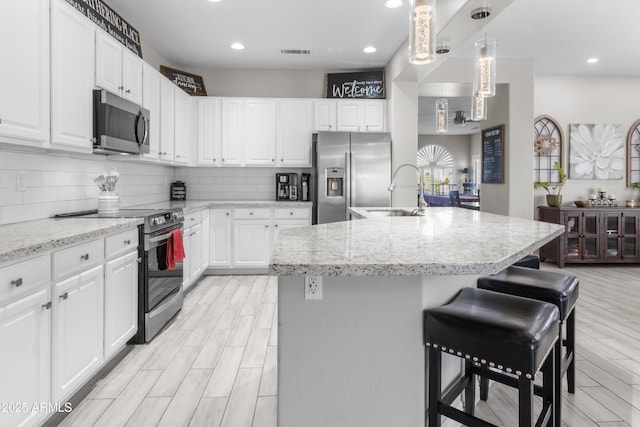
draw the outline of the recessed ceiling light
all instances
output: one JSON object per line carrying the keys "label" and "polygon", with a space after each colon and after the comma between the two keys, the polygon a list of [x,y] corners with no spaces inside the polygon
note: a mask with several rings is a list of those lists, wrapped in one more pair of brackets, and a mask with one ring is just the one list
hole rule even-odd
{"label": "recessed ceiling light", "polygon": [[222,0],[208,0],[211,2],[219,2]]}
{"label": "recessed ceiling light", "polygon": [[587,60],[587,63],[592,64],[597,63],[599,61],[598,58],[592,57]]}
{"label": "recessed ceiling light", "polygon": [[241,43],[235,42],[237,43],[233,43],[230,47],[235,50],[240,50],[245,49],[245,46]]}
{"label": "recessed ceiling light", "polygon": [[403,0],[386,0],[384,5],[388,8],[397,8],[403,5]]}
{"label": "recessed ceiling light", "polygon": [[364,54],[365,53],[373,53],[377,51],[378,50],[374,47],[372,46],[368,46],[363,49]]}

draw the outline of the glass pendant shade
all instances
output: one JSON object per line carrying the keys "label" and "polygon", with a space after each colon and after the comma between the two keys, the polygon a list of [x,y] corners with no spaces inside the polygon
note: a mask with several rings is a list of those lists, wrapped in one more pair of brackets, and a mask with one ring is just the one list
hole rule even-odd
{"label": "glass pendant shade", "polygon": [[476,60],[473,85],[473,93],[485,97],[495,96],[496,64],[496,39],[485,38],[475,43],[476,51]]}
{"label": "glass pendant shade", "polygon": [[448,132],[448,103],[447,99],[436,99],[436,129],[438,133],[444,133]]}
{"label": "glass pendant shade", "polygon": [[410,0],[410,25],[409,42],[410,54],[409,61],[414,64],[426,64],[435,60],[436,54],[436,36],[435,29],[436,7],[436,0]]}
{"label": "glass pendant shade", "polygon": [[487,119],[487,98],[479,95],[475,93],[472,97],[471,115],[471,119],[475,121],[481,121]]}

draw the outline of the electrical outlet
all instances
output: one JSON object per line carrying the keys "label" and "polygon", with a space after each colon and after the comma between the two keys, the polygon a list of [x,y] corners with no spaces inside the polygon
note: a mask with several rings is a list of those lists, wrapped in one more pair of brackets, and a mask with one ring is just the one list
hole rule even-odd
{"label": "electrical outlet", "polygon": [[322,276],[305,276],[305,300],[322,300]]}

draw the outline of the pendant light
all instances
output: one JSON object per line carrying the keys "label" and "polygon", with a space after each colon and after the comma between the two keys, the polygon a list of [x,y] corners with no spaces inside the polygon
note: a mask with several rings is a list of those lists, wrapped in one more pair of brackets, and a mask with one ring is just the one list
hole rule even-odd
{"label": "pendant light", "polygon": [[487,98],[476,93],[474,93],[472,97],[471,116],[472,121],[481,121],[487,119]]}
{"label": "pendant light", "polygon": [[435,29],[436,7],[436,0],[410,0],[410,7],[411,12],[410,21],[409,45],[410,51],[409,62],[415,64],[426,64],[435,60],[436,54],[436,38]]}
{"label": "pendant light", "polygon": [[448,100],[443,98],[436,100],[436,128],[438,133],[444,133],[448,132]]}
{"label": "pendant light", "polygon": [[476,59],[473,86],[473,94],[485,97],[495,96],[496,64],[496,39],[487,38],[485,33],[485,38],[480,40],[476,41],[475,45],[476,49]]}

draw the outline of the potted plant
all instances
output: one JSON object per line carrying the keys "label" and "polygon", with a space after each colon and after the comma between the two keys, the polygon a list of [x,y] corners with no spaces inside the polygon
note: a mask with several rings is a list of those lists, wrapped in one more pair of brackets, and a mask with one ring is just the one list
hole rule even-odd
{"label": "potted plant", "polygon": [[562,188],[566,182],[567,178],[565,172],[557,161],[553,164],[558,172],[559,182],[554,182],[552,183],[539,181],[534,183],[534,188],[543,188],[547,191],[546,200],[548,205],[554,207],[560,206],[562,203],[562,197],[561,192]]}

